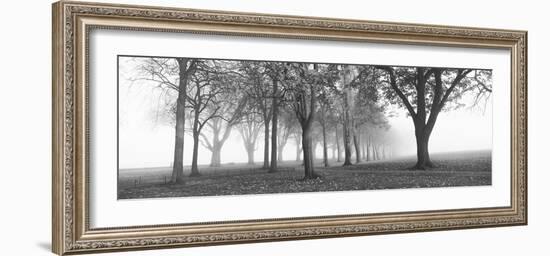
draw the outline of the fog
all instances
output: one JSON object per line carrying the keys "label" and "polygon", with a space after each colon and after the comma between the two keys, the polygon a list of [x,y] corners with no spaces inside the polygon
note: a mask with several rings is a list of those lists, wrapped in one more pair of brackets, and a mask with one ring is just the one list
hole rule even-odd
{"label": "fog", "polygon": [[[154,85],[149,85],[145,82],[136,83],[132,80],[134,64],[122,59],[120,68],[119,87],[119,169],[131,168],[158,167],[170,166],[173,160],[175,131],[173,124],[169,124],[158,116],[159,100],[163,97],[160,90],[154,89]],[[492,145],[492,110],[491,98],[472,108],[474,100],[470,95],[462,98],[460,102],[466,106],[460,108],[441,112],[430,138],[429,147],[431,153],[491,149]],[[390,127],[386,134],[391,137],[391,150],[394,157],[415,155],[416,151],[413,122],[404,109],[392,105],[386,110]],[[221,157],[221,163],[246,163],[247,157],[241,136],[237,130],[233,129],[230,136],[222,148]],[[184,147],[184,166],[191,165],[191,155],[193,144],[191,135],[186,132]],[[293,140],[289,139],[283,151],[283,160],[295,160],[296,154],[296,146]],[[210,163],[211,152],[203,146],[199,145],[198,163],[202,166]],[[263,133],[258,138],[257,149],[255,153],[255,160],[257,164],[261,164],[263,157]],[[322,158],[322,146],[317,146],[316,151],[317,159]],[[329,159],[333,151],[329,149]],[[186,121],[186,130],[190,127]]]}

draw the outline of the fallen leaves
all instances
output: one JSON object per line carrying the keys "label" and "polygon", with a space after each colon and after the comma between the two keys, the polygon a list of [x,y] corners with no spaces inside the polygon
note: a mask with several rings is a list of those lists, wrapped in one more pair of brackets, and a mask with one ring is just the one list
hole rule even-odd
{"label": "fallen leaves", "polygon": [[323,178],[303,180],[303,167],[286,168],[274,173],[269,173],[265,170],[244,171],[232,166],[230,170],[215,174],[204,174],[198,177],[189,177],[184,184],[180,185],[160,183],[149,183],[145,180],[143,185],[137,186],[119,187],[119,199],[203,196],[284,193],[361,190],[386,189],[443,187],[491,185],[491,154],[471,155],[446,155],[434,157],[437,167],[429,170],[412,170],[406,169],[415,163],[411,159],[405,160],[370,162],[345,167],[335,166],[326,168],[318,167],[316,171]]}

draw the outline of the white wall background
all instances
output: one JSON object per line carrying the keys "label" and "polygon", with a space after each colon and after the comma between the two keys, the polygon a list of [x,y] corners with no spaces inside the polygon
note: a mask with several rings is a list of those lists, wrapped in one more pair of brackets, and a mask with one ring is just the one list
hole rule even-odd
{"label": "white wall background", "polygon": [[[550,91],[545,73],[550,53],[550,34],[546,25],[550,21],[544,1],[525,0],[520,2],[463,0],[447,3],[434,0],[355,1],[351,0],[327,1],[302,0],[224,1],[207,0],[195,1],[174,1],[118,0],[124,3],[148,4],[210,9],[333,17],[421,23],[486,27],[529,30],[529,38],[529,222],[529,226],[360,237],[236,245],[110,254],[115,255],[363,255],[442,255],[547,255],[550,251],[547,246],[550,210],[549,202],[550,188],[547,184],[550,178],[546,162],[550,127],[548,108],[544,103]],[[51,77],[50,38],[51,26],[50,1],[13,1],[4,3],[0,23],[0,169],[0,194],[2,209],[0,216],[1,255],[50,255],[51,184]]]}

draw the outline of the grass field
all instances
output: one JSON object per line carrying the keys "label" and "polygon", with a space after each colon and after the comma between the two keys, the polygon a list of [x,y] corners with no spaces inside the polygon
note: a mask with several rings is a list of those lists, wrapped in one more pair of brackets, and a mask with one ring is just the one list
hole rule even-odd
{"label": "grass field", "polygon": [[373,161],[342,167],[341,163],[331,162],[331,167],[322,167],[322,161],[317,161],[316,171],[323,178],[312,180],[303,180],[303,169],[300,163],[293,161],[280,163],[281,171],[274,173],[268,173],[258,165],[227,164],[217,168],[205,167],[200,168],[201,176],[197,177],[187,177],[185,184],[170,184],[171,169],[167,167],[163,168],[129,169],[119,171],[118,198],[122,199],[228,195],[280,193],[363,190],[438,187],[491,185],[491,151],[471,151],[464,152],[432,154],[432,160],[438,167],[427,170],[410,170],[409,167],[414,165],[415,161],[414,157],[389,160]]}

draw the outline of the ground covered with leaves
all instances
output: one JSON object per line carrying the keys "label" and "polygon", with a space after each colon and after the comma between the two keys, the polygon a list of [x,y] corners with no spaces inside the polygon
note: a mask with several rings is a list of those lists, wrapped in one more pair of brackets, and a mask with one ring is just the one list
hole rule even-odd
{"label": "ground covered with leaves", "polygon": [[388,189],[491,185],[491,153],[487,151],[454,153],[433,154],[432,159],[437,167],[426,170],[410,170],[415,162],[415,158],[406,158],[390,160],[365,162],[344,167],[339,162],[331,162],[331,167],[316,166],[316,172],[323,177],[311,180],[303,180],[303,169],[298,162],[290,162],[283,164],[280,171],[274,173],[270,173],[255,166],[246,166],[232,165],[215,168],[204,169],[203,175],[196,177],[187,177],[185,184],[169,184],[170,168],[127,171],[119,173],[119,182],[118,195],[119,199],[200,196],[236,195],[249,194],[285,193],[308,192]]}

